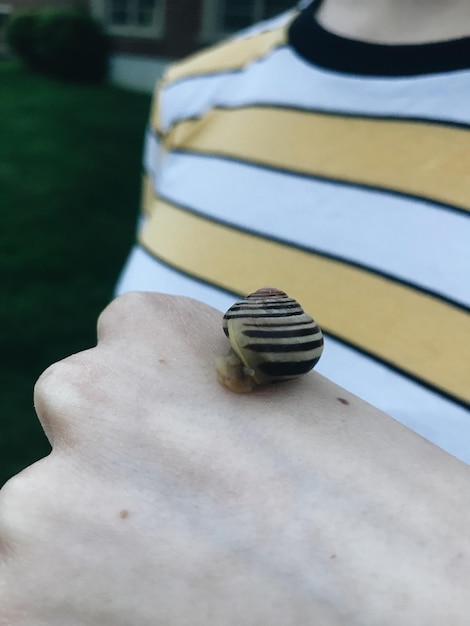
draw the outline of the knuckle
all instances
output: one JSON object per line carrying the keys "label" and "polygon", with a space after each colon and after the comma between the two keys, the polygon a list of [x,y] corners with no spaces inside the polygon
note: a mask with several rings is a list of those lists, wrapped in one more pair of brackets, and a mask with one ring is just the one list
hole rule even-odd
{"label": "knuckle", "polygon": [[36,409],[43,409],[47,410],[51,404],[52,400],[56,401],[59,394],[64,391],[66,381],[66,377],[65,373],[68,367],[66,360],[51,364],[39,377],[34,386],[34,402]]}
{"label": "knuckle", "polygon": [[76,438],[72,435],[76,430],[78,419],[77,415],[88,410],[87,399],[87,394],[82,392],[84,387],[92,384],[96,377],[96,371],[86,363],[83,352],[51,365],[41,374],[34,387],[34,405],[39,419],[50,442],[53,447],[59,442],[70,444]]}
{"label": "knuckle", "polygon": [[155,298],[155,294],[148,292],[139,292],[128,292],[115,298],[101,313],[98,318],[97,327],[98,340],[103,341],[110,335],[114,334],[117,329],[121,329],[127,325],[135,326],[136,322],[141,318],[148,313],[148,310]]}
{"label": "knuckle", "polygon": [[53,522],[54,518],[54,513],[57,509],[57,499],[64,470],[57,465],[57,458],[52,454],[36,462],[8,480],[0,490],[0,548],[5,557],[38,541]]}
{"label": "knuckle", "polygon": [[28,468],[11,478],[5,483],[0,491],[0,533],[1,543],[4,548],[11,546],[15,538],[19,538],[25,535],[26,531],[25,525],[32,519],[33,504],[35,499],[34,496],[37,490],[32,483],[31,476],[33,472],[32,468]]}

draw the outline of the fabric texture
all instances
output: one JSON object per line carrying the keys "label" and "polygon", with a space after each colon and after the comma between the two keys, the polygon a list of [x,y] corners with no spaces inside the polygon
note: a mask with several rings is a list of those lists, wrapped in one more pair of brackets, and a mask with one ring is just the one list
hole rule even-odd
{"label": "fabric texture", "polygon": [[317,370],[463,460],[470,463],[470,318],[470,173],[470,39],[415,46],[383,46],[349,40],[326,32],[314,19],[314,5],[290,12],[172,66],[156,90],[148,129],[144,159],[143,208],[136,241],[117,287],[118,293],[136,289],[190,295],[225,311],[237,298],[268,284],[279,288],[298,300],[322,327],[326,336],[325,350]]}

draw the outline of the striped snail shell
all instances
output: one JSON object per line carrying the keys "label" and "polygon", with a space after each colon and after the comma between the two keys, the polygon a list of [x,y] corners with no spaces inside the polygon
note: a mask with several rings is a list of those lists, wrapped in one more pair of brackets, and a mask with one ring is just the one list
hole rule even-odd
{"label": "striped snail shell", "polygon": [[233,391],[244,393],[252,391],[255,386],[293,379],[311,370],[319,360],[323,349],[323,338],[321,330],[312,317],[305,313],[299,303],[282,291],[271,287],[264,287],[231,306],[225,314],[223,320],[223,329],[230,342],[231,350],[227,356],[216,358],[216,367],[219,381]]}

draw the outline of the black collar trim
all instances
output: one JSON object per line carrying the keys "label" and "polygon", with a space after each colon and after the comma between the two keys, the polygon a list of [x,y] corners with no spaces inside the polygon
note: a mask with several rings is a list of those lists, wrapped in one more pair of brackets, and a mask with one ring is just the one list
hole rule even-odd
{"label": "black collar trim", "polygon": [[388,77],[402,77],[470,69],[470,37],[426,44],[404,45],[394,45],[369,43],[342,37],[327,31],[316,21],[315,14],[322,0],[313,0],[294,20],[289,29],[289,45],[305,60],[326,69],[349,74]]}

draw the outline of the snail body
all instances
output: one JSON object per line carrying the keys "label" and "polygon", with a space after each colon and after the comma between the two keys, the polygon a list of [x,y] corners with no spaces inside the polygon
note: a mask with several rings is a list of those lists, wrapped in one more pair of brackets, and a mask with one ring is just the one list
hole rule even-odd
{"label": "snail body", "polygon": [[282,291],[271,287],[264,287],[231,306],[225,314],[223,320],[223,329],[230,342],[231,350],[227,356],[217,358],[216,365],[219,381],[233,391],[244,393],[251,391],[258,385],[264,385],[293,379],[310,371],[317,364],[323,349],[323,336],[321,330],[311,316],[304,312],[299,303]]}

